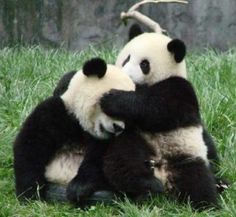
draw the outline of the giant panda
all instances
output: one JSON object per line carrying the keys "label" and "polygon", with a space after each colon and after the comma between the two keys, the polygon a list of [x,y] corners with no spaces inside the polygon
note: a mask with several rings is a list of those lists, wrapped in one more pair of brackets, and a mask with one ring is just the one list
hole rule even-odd
{"label": "giant panda", "polygon": [[[110,117],[102,112],[100,106],[99,101],[102,95],[113,88],[117,89],[130,91],[135,89],[135,85],[129,77],[118,68],[112,65],[108,65],[102,60],[98,58],[94,58],[85,63],[82,70],[73,72],[73,76],[69,80],[68,86],[61,96],[56,94],[40,103],[36,107],[27,118],[23,124],[14,142],[14,166],[16,193],[18,198],[35,199],[39,198],[45,200],[51,199],[61,189],[58,200],[63,195],[67,194],[66,200],[73,201],[78,188],[83,181],[90,182],[86,180],[91,178],[95,186],[90,187],[103,190],[110,188],[102,176],[101,163],[99,156],[105,150],[109,140],[114,136],[119,134],[123,131],[125,126],[124,122]],[[83,161],[83,167],[86,167],[85,174],[79,175],[79,168]],[[94,158],[98,159],[91,168],[85,164]],[[100,180],[94,178],[97,172],[99,174]],[[92,153],[85,155],[83,153]],[[80,189],[82,195],[83,189]],[[61,188],[55,187],[60,186]]]}
{"label": "giant panda", "polygon": [[[136,41],[129,43],[123,48],[118,57],[116,63],[117,67],[122,67],[124,71],[128,74],[137,85],[144,83],[149,85],[155,82],[163,80],[162,75],[165,77],[163,78],[177,75],[186,79],[187,77],[186,66],[184,56],[185,58],[186,50],[185,44],[181,41],[177,39],[171,40],[168,36],[156,34],[160,37],[155,39],[158,40],[158,43],[151,40],[149,44],[148,36],[155,38],[156,35],[152,33],[150,35],[148,32],[146,36],[145,34]],[[211,136],[208,132],[204,126],[203,131],[203,138],[206,145],[208,149],[207,155],[210,162],[211,169],[213,170],[215,174],[219,172],[219,159],[215,145],[213,140]],[[138,36],[144,33],[141,28],[138,24],[133,24],[130,29],[129,34],[129,41]],[[224,180],[221,178],[217,178],[217,188],[218,192],[222,192],[223,190],[228,188],[229,184],[228,181]],[[151,78],[145,75],[145,65],[148,65],[151,67],[152,72],[149,74],[154,74],[160,78]],[[130,63],[126,65],[129,50],[130,48],[133,55],[133,57]],[[164,45],[164,51],[162,46],[156,47],[166,40],[170,42],[167,46],[167,51]],[[144,76],[137,81],[137,74],[143,75]],[[150,59],[150,62],[146,64],[145,63],[145,59]],[[167,54],[164,58],[162,55]],[[152,41],[154,46],[152,49]],[[142,71],[140,74],[140,69]]]}
{"label": "giant panda", "polygon": [[[123,91],[115,90],[101,98],[101,108],[107,115],[124,121],[132,124],[137,127],[141,139],[148,143],[154,152],[146,159],[133,155],[133,168],[128,170],[126,166],[130,159],[125,158],[126,154],[113,151],[114,155],[110,155],[105,158],[104,172],[112,186],[116,186],[117,189],[121,189],[127,186],[135,186],[138,179],[146,179],[141,175],[143,171],[140,167],[134,168],[141,163],[136,161],[146,162],[154,171],[155,177],[162,181],[166,191],[170,195],[174,195],[181,201],[189,200],[194,208],[201,208],[211,206],[209,205],[217,206],[217,194],[216,181],[213,171],[211,161],[218,162],[218,157],[214,144],[211,138],[203,126],[200,114],[198,102],[195,92],[191,84],[186,78],[186,68],[184,59],[186,52],[185,44],[180,39],[172,39],[162,34],[152,33],[144,33],[136,37],[126,44],[118,56],[116,63],[136,84],[136,91]],[[132,174],[132,169],[134,174],[135,179],[122,177],[116,178],[117,174]],[[109,146],[110,150],[115,146]]]}
{"label": "giant panda", "polygon": [[[120,53],[117,59],[117,66],[123,69],[132,79],[136,84],[136,91],[113,91],[101,99],[101,106],[105,113],[124,121],[134,127],[126,127],[125,131],[111,142],[103,159],[104,163],[103,169],[106,177],[113,188],[118,191],[122,191],[130,195],[136,195],[143,194],[145,189],[161,190],[152,186],[158,183],[153,178],[151,171],[153,170],[156,178],[162,180],[167,192],[175,192],[180,200],[185,200],[188,196],[194,207],[198,208],[207,205],[217,205],[216,182],[213,172],[213,165],[218,162],[218,158],[215,146],[208,132],[204,129],[201,121],[198,103],[193,87],[186,79],[186,68],[184,60],[186,49],[184,43],[177,39],[173,40],[166,36],[153,33],[145,33],[142,35],[138,36],[129,42]],[[70,79],[73,78],[73,71],[63,77],[56,88],[54,94],[62,94],[67,88]]]}

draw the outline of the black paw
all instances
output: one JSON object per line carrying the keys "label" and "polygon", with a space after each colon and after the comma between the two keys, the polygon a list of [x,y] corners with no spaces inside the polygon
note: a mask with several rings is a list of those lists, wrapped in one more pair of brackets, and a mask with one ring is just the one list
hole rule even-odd
{"label": "black paw", "polygon": [[75,180],[72,180],[69,184],[67,188],[67,199],[71,202],[77,204],[81,203],[89,197],[94,191],[93,185],[88,183],[89,184],[83,184]]}
{"label": "black paw", "polygon": [[159,194],[164,192],[164,186],[161,181],[153,176],[151,178],[141,179],[139,184],[140,186],[140,190],[141,188],[143,192],[148,192],[155,195],[155,194]]}
{"label": "black paw", "polygon": [[122,111],[122,105],[120,100],[125,91],[122,91],[113,89],[107,93],[102,97],[100,101],[100,105],[104,113],[106,113],[108,116],[117,117],[119,116],[121,111]]}

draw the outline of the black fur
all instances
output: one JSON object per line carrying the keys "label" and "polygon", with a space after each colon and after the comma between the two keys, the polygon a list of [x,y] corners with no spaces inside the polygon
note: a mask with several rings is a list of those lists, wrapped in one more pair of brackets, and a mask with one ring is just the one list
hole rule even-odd
{"label": "black fur", "polygon": [[134,24],[130,27],[129,32],[129,40],[128,38],[129,42],[131,40],[137,36],[143,33],[143,32],[141,28],[138,24]]}
{"label": "black fur", "polygon": [[208,148],[208,159],[210,159],[211,166],[212,171],[214,171],[214,173],[217,173],[219,169],[218,167],[219,165],[219,159],[215,145],[215,144],[211,136],[207,131],[205,128],[203,131],[203,137],[204,141]]}
{"label": "black fur", "polygon": [[105,190],[112,190],[107,180],[104,175],[103,170],[103,157],[106,149],[109,144],[108,141],[102,140],[98,140],[88,135],[86,142],[85,153],[84,159],[81,164],[77,176],[69,183],[67,190],[68,199],[73,202],[81,206],[86,206],[85,202],[89,196],[96,191]]}
{"label": "black fur", "polygon": [[153,149],[140,135],[139,131],[132,127],[127,127],[125,131],[122,134],[111,141],[106,152],[104,156],[104,172],[109,182],[114,189],[114,190],[124,192],[131,198],[135,199],[141,195],[148,193],[156,194],[164,192],[164,187],[160,181],[154,177],[153,169],[145,163],[145,160],[151,158],[149,157],[155,155],[155,151]]}
{"label": "black fur", "polygon": [[169,52],[173,53],[175,61],[178,63],[180,63],[184,58],[186,54],[186,47],[183,41],[182,41],[178,39],[174,39],[168,43],[167,47],[168,51],[171,51]]}
{"label": "black fur", "polygon": [[[197,99],[191,84],[183,78],[173,77],[149,87],[144,85],[138,86],[136,92],[116,91],[112,91],[101,100],[102,107],[107,114],[124,120],[131,125],[134,125],[143,131],[154,132],[162,132],[171,130],[180,127],[184,127],[201,124]],[[130,196],[134,198],[145,192],[159,193],[164,190],[159,180],[151,176],[152,169],[144,167],[150,148],[146,142],[137,134],[135,130],[126,130],[123,134],[110,143],[108,150],[104,156],[104,171],[113,189],[113,190],[126,192]],[[218,158],[214,143],[207,131],[204,128],[203,138],[208,149],[208,157],[213,168],[215,163],[218,163]],[[210,182],[212,175],[211,171],[206,178],[209,182],[209,186],[206,185],[202,187],[212,189],[212,195],[207,195],[213,200],[209,204],[216,204],[215,191],[215,180]],[[219,179],[216,185],[219,192],[222,187],[229,184]],[[200,207],[198,201],[193,198],[192,201],[195,207]],[[198,170],[203,172],[203,176],[206,171],[204,167]],[[146,171],[150,176],[145,176],[142,174]],[[202,203],[203,208],[207,203]],[[189,192],[190,196],[193,193]],[[136,177],[135,179],[131,177]]]}
{"label": "black fur", "polygon": [[83,73],[87,76],[95,75],[99,78],[101,78],[105,75],[107,68],[106,62],[103,60],[99,58],[94,58],[92,59],[87,61],[83,66]]}
{"label": "black fur", "polygon": [[[101,103],[101,107],[106,114],[125,121],[132,124],[142,130],[150,133],[165,132],[194,125],[199,126],[201,122],[198,103],[193,87],[187,80],[179,77],[172,77],[159,82],[151,86],[146,86],[138,87],[136,91],[113,91],[102,98]],[[167,156],[163,156],[167,161],[168,166],[167,170],[173,173],[173,185],[180,196],[179,200],[185,200],[188,196],[194,208],[200,209],[206,206],[217,206],[216,185],[212,171],[206,166],[204,161],[198,159],[195,161],[194,156],[182,156],[177,153],[173,157]],[[150,177],[141,173],[146,170],[139,163],[144,164],[145,160],[139,153],[132,151],[133,162],[130,160],[131,154],[124,155],[121,151],[116,149],[112,151],[117,154],[111,158],[106,158],[104,162],[104,172],[108,178],[112,173],[116,175],[108,181],[115,186],[127,186],[138,193],[139,185],[145,186],[143,179],[148,181],[150,188]],[[119,148],[122,144],[126,144],[126,148],[131,146],[129,139],[119,142],[120,136],[116,140]],[[126,167],[124,166],[120,165],[117,167],[118,162],[124,162],[127,167],[133,166],[128,170],[134,172],[130,174],[121,170]],[[142,147],[134,138],[130,141],[135,141],[135,150],[141,146],[140,153],[147,149],[147,145]],[[108,147],[114,149],[114,143]],[[152,153],[145,159],[151,159]],[[146,141],[138,140],[144,145]],[[126,139],[130,136],[125,134],[124,138]],[[134,175],[138,167],[138,175]],[[126,178],[121,174],[127,174]]]}
{"label": "black fur", "polygon": [[140,64],[139,63],[141,69],[144,75],[145,73],[145,75],[149,74],[150,70],[150,62],[146,59],[145,59],[141,61]]}
{"label": "black fur", "polygon": [[122,64],[122,68],[126,63],[128,63],[130,59],[130,55],[128,55],[128,56],[124,61]]}
{"label": "black fur", "polygon": [[67,73],[63,75],[57,84],[56,87],[53,92],[53,96],[59,96],[63,94],[68,88],[70,82],[73,77],[77,71],[74,70],[74,71],[67,72]]}
{"label": "black fur", "polygon": [[131,123],[145,131],[154,132],[162,132],[167,131],[181,127],[185,127],[189,126],[198,125],[201,123],[199,111],[198,102],[192,85],[185,79],[178,77],[172,77],[159,82],[151,86],[142,86],[135,91],[128,91],[114,90],[102,97],[101,102],[101,106],[104,112],[108,115]]}
{"label": "black fur", "polygon": [[[203,138],[205,143],[208,148],[208,159],[210,160],[212,168],[212,170],[216,173],[218,172],[219,158],[217,154],[216,148],[213,140],[210,135],[204,127],[203,136]],[[69,83],[69,77],[73,78],[73,74],[72,73],[76,71],[74,71],[72,72],[66,73],[60,80],[57,85],[54,91],[54,95],[62,95],[68,87]],[[136,88],[139,89],[139,92],[145,91],[146,87],[144,86],[141,88]],[[119,95],[120,94],[115,91],[111,91],[115,94],[114,96],[115,98],[117,93]],[[117,105],[113,105],[113,102],[111,106],[115,106],[114,107],[118,109],[120,108],[115,107]],[[102,99],[106,101],[103,103],[110,103],[104,99]],[[117,100],[117,104],[121,104],[118,101],[119,97]],[[123,99],[120,99],[121,103],[123,103],[125,102],[121,100]],[[127,103],[124,108],[125,108],[129,105]],[[170,100],[167,100],[167,104],[168,102]],[[166,111],[167,115],[169,114]],[[132,109],[134,108],[130,108],[128,109]],[[142,105],[143,104],[139,105],[142,106]],[[116,103],[115,101],[114,103]],[[165,110],[164,111],[165,113]]]}
{"label": "black fur", "polygon": [[41,198],[45,198],[45,191],[47,188],[47,183],[44,176],[45,168],[46,166],[58,150],[65,144],[71,144],[80,145],[82,140],[81,136],[83,131],[77,121],[74,120],[68,113],[62,101],[59,97],[52,97],[39,104],[26,120],[21,129],[14,143],[14,166],[16,182],[16,192],[17,196],[22,196],[28,198],[36,198],[37,194],[37,187],[40,187],[39,195]]}
{"label": "black fur", "polygon": [[[88,144],[88,147],[93,147],[93,151],[85,149],[90,159],[94,161],[94,156],[100,156],[103,149],[102,141],[93,138],[82,129],[78,121],[73,116],[69,115],[61,98],[59,97],[51,97],[39,104],[29,116],[24,123],[14,143],[14,167],[16,186],[16,193],[19,198],[36,199],[47,199],[47,192],[50,188],[50,183],[47,182],[44,176],[45,169],[49,162],[62,147],[68,149],[73,149],[75,148],[84,149],[83,144]],[[77,181],[80,183],[86,179],[89,185],[83,186],[89,193],[91,189],[95,189],[89,182],[96,183],[96,189],[98,189],[100,183],[105,183],[102,174],[98,175],[96,181],[91,174],[101,173],[101,166],[99,162],[96,162],[94,166],[90,166],[91,170],[86,170],[86,163],[90,161],[86,157],[78,173],[80,174],[80,170],[86,171],[85,176],[76,177],[72,180],[67,192],[69,201],[74,198],[71,198],[75,190],[80,198],[86,191],[77,192],[80,190],[78,189],[72,189],[73,185],[78,186]],[[61,192],[60,188],[53,188],[57,192]],[[92,145],[93,141],[95,144],[99,143],[99,146]],[[101,176],[102,181],[98,181]],[[52,194],[51,190],[49,193]]]}
{"label": "black fur", "polygon": [[181,201],[185,201],[189,200],[192,204],[193,208],[198,209],[210,208],[212,206],[217,206],[217,193],[215,185],[215,180],[213,174],[201,158],[193,158],[190,156],[185,155],[176,156],[168,159],[169,163],[168,168],[173,174],[173,179],[174,187],[173,191],[180,200]]}

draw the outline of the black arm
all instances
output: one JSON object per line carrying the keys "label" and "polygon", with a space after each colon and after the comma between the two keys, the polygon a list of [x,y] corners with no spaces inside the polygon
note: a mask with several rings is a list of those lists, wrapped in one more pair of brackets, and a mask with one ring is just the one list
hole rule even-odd
{"label": "black arm", "polygon": [[191,84],[185,79],[178,77],[172,77],[151,86],[144,88],[138,89],[135,91],[121,91],[115,90],[101,98],[101,106],[103,111],[108,115],[134,124],[142,129],[155,132],[164,131],[186,126],[200,123],[200,119],[198,103],[195,93]]}
{"label": "black arm", "polygon": [[83,160],[80,166],[77,174],[69,184],[67,190],[67,196],[70,201],[77,204],[82,205],[90,195],[96,191],[101,190],[110,190],[109,185],[104,175],[103,170],[103,157],[107,149],[108,141],[104,140],[99,140],[94,138],[89,135],[87,135],[84,141],[86,144],[85,151],[85,155]]}

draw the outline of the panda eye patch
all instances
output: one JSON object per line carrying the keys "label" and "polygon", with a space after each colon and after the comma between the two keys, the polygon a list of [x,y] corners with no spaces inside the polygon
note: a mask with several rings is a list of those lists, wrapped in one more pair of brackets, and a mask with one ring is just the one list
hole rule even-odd
{"label": "panda eye patch", "polygon": [[146,59],[145,59],[141,61],[140,66],[141,69],[144,74],[148,74],[150,71],[150,64],[148,60]]}
{"label": "panda eye patch", "polygon": [[130,55],[128,55],[128,56],[124,61],[122,64],[122,68],[127,62],[129,62],[130,59]]}

